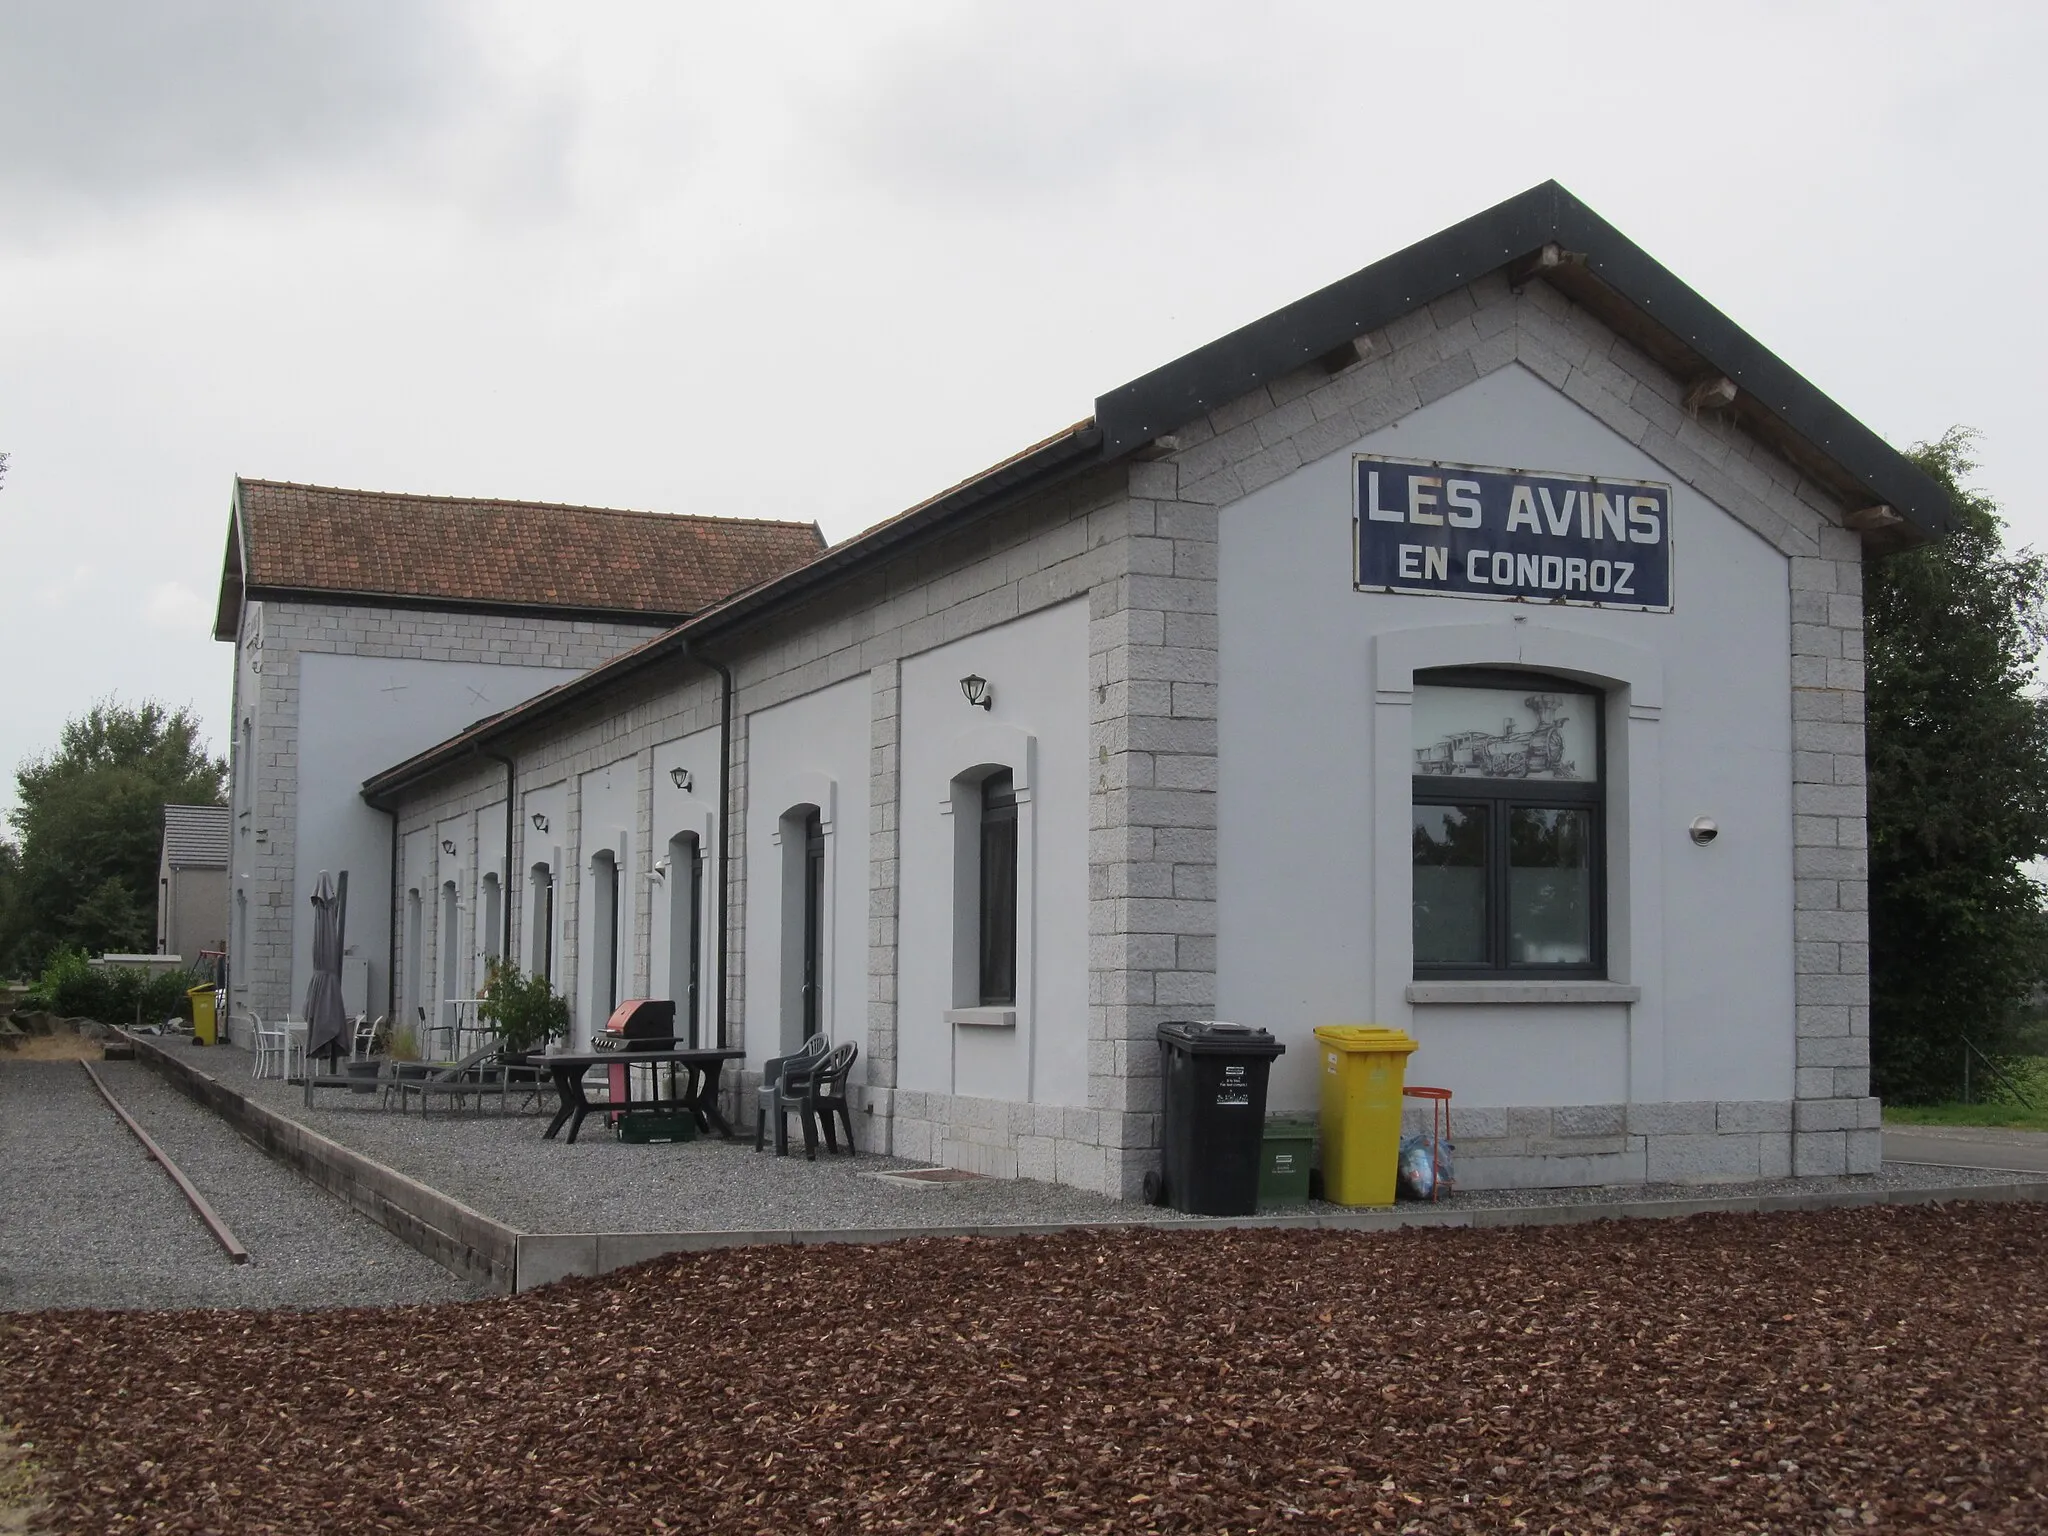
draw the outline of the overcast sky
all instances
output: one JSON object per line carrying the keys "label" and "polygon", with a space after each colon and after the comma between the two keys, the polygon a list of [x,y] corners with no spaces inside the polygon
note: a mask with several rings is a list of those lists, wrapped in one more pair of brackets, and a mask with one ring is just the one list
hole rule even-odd
{"label": "overcast sky", "polygon": [[233,477],[816,520],[837,540],[1090,411],[1096,394],[1547,177],[1558,179],[1884,437],[1903,446],[1963,422],[1982,430],[1980,481],[2004,501],[2018,539],[2048,545],[2048,471],[2041,465],[2046,8],[2037,4],[1377,5],[1354,3],[630,5],[382,0],[0,0],[0,449],[14,456],[0,501],[0,771],[51,744],[62,721],[101,694],[192,704],[224,746],[232,650],[209,639]]}

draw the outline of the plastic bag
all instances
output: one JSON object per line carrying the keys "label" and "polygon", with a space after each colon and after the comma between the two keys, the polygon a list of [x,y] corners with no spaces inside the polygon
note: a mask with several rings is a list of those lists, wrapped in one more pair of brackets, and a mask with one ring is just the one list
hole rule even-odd
{"label": "plastic bag", "polygon": [[1424,1133],[1413,1133],[1403,1137],[1400,1145],[1397,1164],[1397,1193],[1400,1198],[1430,1200],[1450,1193],[1454,1185],[1453,1146],[1449,1141],[1438,1142],[1433,1149],[1431,1138]]}

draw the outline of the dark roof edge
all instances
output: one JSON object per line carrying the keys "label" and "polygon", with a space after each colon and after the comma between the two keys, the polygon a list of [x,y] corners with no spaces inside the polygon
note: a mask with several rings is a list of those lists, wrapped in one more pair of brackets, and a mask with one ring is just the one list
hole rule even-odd
{"label": "dark roof edge", "polygon": [[365,801],[382,809],[396,793],[473,755],[479,750],[572,707],[585,698],[671,659],[687,659],[691,647],[734,634],[814,595],[816,590],[850,571],[873,564],[973,518],[989,515],[1102,462],[1102,433],[1090,419],[827,551],[807,564],[705,610],[672,629],[559,686],[477,724],[447,740],[364,781],[360,792]]}
{"label": "dark roof edge", "polygon": [[1556,182],[1549,180],[1113,390],[1095,402],[1107,458],[1128,452],[1478,278],[1552,243],[1584,256],[1587,269],[1646,316],[1692,348],[1800,438],[1870,492],[1872,502],[1892,506],[1922,539],[1940,537],[1952,525],[1948,497],[1933,480]]}
{"label": "dark roof edge", "polygon": [[239,626],[244,600],[243,587],[247,566],[241,511],[241,476],[236,476],[231,497],[230,518],[220,591],[218,595],[213,638],[220,641],[235,641],[239,639]]}
{"label": "dark roof edge", "polygon": [[477,600],[424,595],[381,593],[358,589],[250,585],[244,588],[244,600],[296,601],[339,607],[357,607],[441,611],[592,622],[608,622],[657,628],[669,628],[690,616],[686,613],[588,607],[538,603],[526,604],[496,600]]}

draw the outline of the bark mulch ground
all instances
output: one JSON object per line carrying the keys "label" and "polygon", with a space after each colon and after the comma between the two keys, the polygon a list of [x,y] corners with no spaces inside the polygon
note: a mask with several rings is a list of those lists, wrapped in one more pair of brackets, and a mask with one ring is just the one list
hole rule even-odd
{"label": "bark mulch ground", "polygon": [[1192,1233],[1153,1229],[1014,1240],[735,1250],[672,1259],[515,1298],[427,1307],[322,1312],[36,1313],[0,1317],[0,1408],[42,1467],[51,1529],[69,1532],[966,1531],[1633,1532],[2048,1529],[2048,1209],[1984,1205],[1484,1231]]}

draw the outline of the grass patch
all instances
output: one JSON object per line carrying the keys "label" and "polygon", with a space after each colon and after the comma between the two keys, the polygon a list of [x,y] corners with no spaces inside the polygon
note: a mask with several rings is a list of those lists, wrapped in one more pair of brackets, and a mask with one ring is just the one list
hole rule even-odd
{"label": "grass patch", "polygon": [[1885,1105],[1883,1117],[1886,1125],[1930,1125],[1998,1127],[2048,1132],[2048,1056],[2023,1057],[2005,1068],[2031,1105],[2022,1102],[2011,1090],[1986,1071],[1980,1079],[1990,1096],[1970,1102],[1950,1102],[1928,1105],[1903,1106]]}

